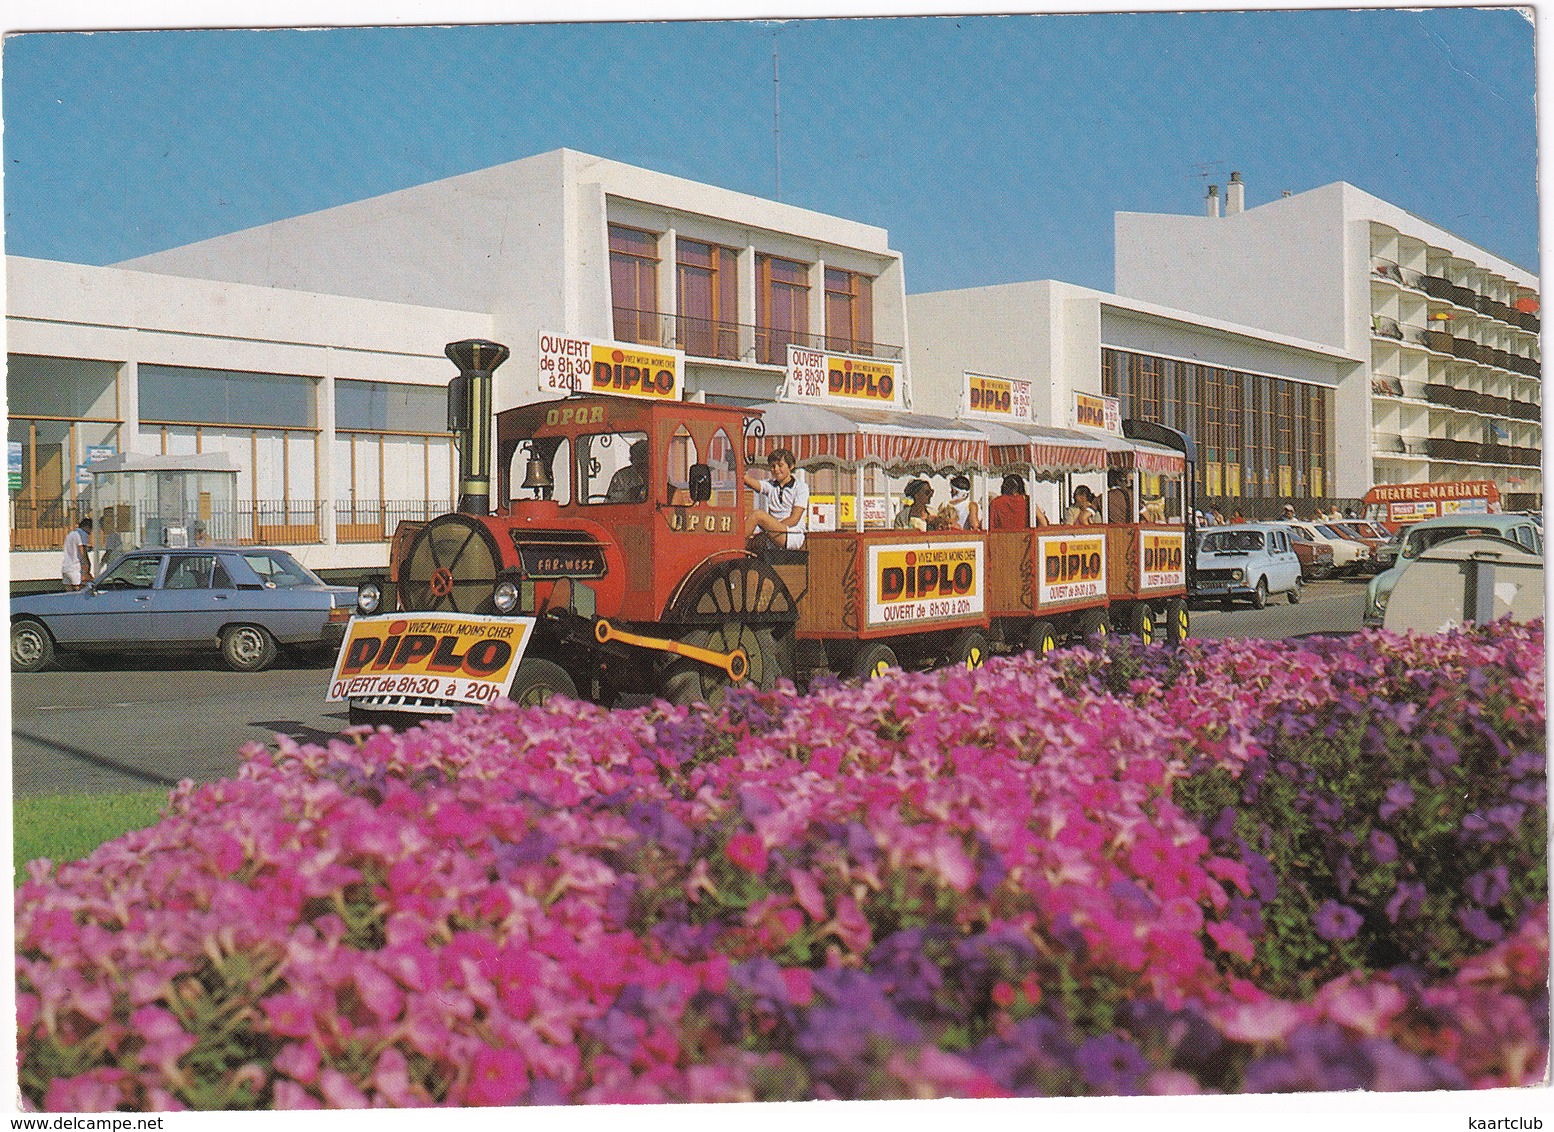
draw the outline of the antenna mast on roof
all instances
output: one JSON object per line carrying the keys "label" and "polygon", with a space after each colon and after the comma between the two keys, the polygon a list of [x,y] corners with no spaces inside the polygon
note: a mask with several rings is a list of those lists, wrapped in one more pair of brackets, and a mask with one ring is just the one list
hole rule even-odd
{"label": "antenna mast on roof", "polygon": [[1194,175],[1203,181],[1206,189],[1211,170],[1224,167],[1224,161],[1206,161],[1196,163],[1191,166]]}
{"label": "antenna mast on roof", "polygon": [[780,119],[780,86],[777,32],[779,26],[773,26],[773,72],[774,94],[774,153],[775,199],[781,201]]}

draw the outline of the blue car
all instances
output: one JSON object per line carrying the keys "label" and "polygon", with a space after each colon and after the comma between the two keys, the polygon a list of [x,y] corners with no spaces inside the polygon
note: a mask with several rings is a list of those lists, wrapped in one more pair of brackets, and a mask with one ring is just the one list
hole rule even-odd
{"label": "blue car", "polygon": [[1195,560],[1194,599],[1206,601],[1218,601],[1227,606],[1233,599],[1249,600],[1255,609],[1265,608],[1271,594],[1284,593],[1291,605],[1300,601],[1302,580],[1301,563],[1292,543],[1290,531],[1282,524],[1264,523],[1214,527],[1200,533]]}
{"label": "blue car", "polygon": [[272,665],[281,647],[323,651],[338,649],[353,610],[356,590],[327,585],[286,551],[259,547],[149,548],[118,557],[105,574],[81,590],[11,599],[11,663],[13,672],[35,672],[50,666],[58,649],[88,654],[219,649],[224,662],[234,671],[255,672]]}

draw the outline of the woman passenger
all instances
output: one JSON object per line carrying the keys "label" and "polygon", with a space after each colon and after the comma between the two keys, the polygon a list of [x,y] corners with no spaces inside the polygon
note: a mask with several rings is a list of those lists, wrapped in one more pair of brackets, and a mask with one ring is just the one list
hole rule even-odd
{"label": "woman passenger", "polygon": [[[1026,486],[1022,477],[1016,474],[1007,474],[1002,479],[999,494],[989,502],[989,529],[1021,529],[1030,525],[1030,502],[1026,493]],[[1038,506],[1036,510],[1036,526],[1046,525],[1047,518]]]}
{"label": "woman passenger", "polygon": [[951,493],[949,505],[953,512],[953,525],[955,529],[970,530],[980,530],[982,526],[979,506],[971,497],[971,481],[966,475],[954,475],[950,481]]}
{"label": "woman passenger", "polygon": [[1097,496],[1087,487],[1079,484],[1073,491],[1073,505],[1067,511],[1066,520],[1067,525],[1090,525],[1099,523],[1100,519]]}

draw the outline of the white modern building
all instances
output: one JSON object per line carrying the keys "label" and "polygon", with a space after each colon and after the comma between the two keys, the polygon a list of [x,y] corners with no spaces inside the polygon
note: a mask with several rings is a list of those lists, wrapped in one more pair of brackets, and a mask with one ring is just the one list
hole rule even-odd
{"label": "white modern building", "polygon": [[1117,399],[1121,416],[1154,420],[1193,436],[1199,451],[1197,497],[1227,513],[1272,516],[1291,500],[1305,513],[1343,496],[1332,473],[1339,438],[1334,407],[1337,389],[1363,367],[1365,358],[1336,347],[1059,282],[1040,281],[912,295],[907,301],[913,332],[912,364],[920,412],[954,415],[968,375],[1031,383],[1033,423],[1062,427],[1081,425],[1080,397]]}
{"label": "white modern building", "polygon": [[288,546],[315,569],[382,566],[394,525],[451,508],[455,457],[445,426],[444,394],[455,369],[442,353],[446,342],[479,336],[507,343],[513,355],[496,374],[496,409],[556,395],[554,363],[568,350],[639,344],[673,367],[688,397],[751,402],[771,400],[785,379],[790,345],[877,361],[907,387],[904,268],[882,229],[562,149],[519,161],[147,256],[108,268],[8,257],[8,392],[13,580],[57,578],[60,544],[78,517],[90,513],[104,526],[103,500],[93,498],[92,462],[123,452],[148,457],[225,456],[237,473],[235,500],[146,498],[109,516],[97,543],[145,544],[175,520],[187,531],[196,521],[216,537]]}
{"label": "white modern building", "polygon": [[1366,362],[1339,384],[1335,408],[1344,429],[1337,450],[1336,495],[1357,496],[1373,484],[1488,479],[1498,484],[1508,510],[1541,506],[1541,389],[1539,291],[1536,276],[1421,218],[1343,182],[1247,207],[1241,175],[1232,173],[1223,216],[1214,190],[1202,216],[1118,213],[1115,222],[1116,291],[1123,295],[1326,344]]}

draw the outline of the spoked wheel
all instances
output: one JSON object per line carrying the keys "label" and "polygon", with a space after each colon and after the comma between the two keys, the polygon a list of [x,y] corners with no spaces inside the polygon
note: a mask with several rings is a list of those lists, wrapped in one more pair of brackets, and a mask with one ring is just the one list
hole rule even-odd
{"label": "spoked wheel", "polygon": [[[772,688],[779,676],[784,675],[783,655],[775,636],[769,628],[752,626],[737,622],[729,622],[710,629],[693,629],[681,638],[684,643],[723,653],[731,653],[736,649],[744,649],[748,665],[748,675],[737,685],[766,690]],[[720,703],[732,682],[727,671],[691,658],[680,657],[672,661],[664,670],[660,683],[662,696],[674,704],[704,703],[712,707]]]}
{"label": "spoked wheel", "polygon": [[862,681],[881,677],[889,668],[900,667],[896,652],[888,645],[881,642],[872,642],[864,645],[855,656],[851,668],[851,674]]}
{"label": "spoked wheel", "polygon": [[454,514],[439,517],[416,534],[411,546],[401,583],[405,607],[410,609],[474,614],[494,612],[492,596],[501,559],[496,542],[487,528],[468,516]]}
{"label": "spoked wheel", "polygon": [[979,668],[983,665],[991,654],[989,639],[982,631],[975,629],[968,629],[960,632],[955,639],[951,651],[951,664],[971,670]]}
{"label": "spoked wheel", "polygon": [[1183,598],[1173,598],[1168,601],[1166,608],[1166,627],[1167,639],[1171,645],[1179,645],[1188,639],[1190,626],[1188,605]]}
{"label": "spoked wheel", "polygon": [[1044,656],[1055,649],[1058,643],[1055,629],[1051,622],[1045,621],[1037,621],[1030,628],[1026,636],[1026,650],[1034,653],[1038,656]]}
{"label": "spoked wheel", "polygon": [[1151,608],[1143,602],[1136,602],[1129,607],[1126,616],[1128,632],[1139,639],[1145,645],[1153,644],[1156,636],[1155,625]]}
{"label": "spoked wheel", "polygon": [[713,563],[698,570],[688,577],[682,591],[670,603],[688,618],[713,618],[743,620],[749,615],[778,620],[797,619],[797,607],[785,583],[769,563],[752,555]]}

